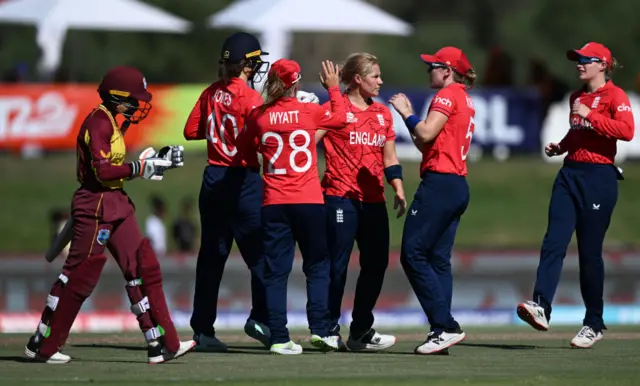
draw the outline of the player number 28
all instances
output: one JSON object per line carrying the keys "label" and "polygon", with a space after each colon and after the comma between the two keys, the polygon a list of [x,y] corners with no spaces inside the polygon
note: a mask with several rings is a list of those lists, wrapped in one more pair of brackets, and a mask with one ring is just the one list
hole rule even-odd
{"label": "player number 28", "polygon": [[[475,125],[474,118],[470,116],[470,119],[465,138],[467,141],[467,145],[461,147],[461,157],[463,161],[466,160],[470,147],[473,135]],[[466,152],[465,150],[466,147]]]}
{"label": "player number 28", "polygon": [[[229,150],[224,136],[226,122],[230,120],[233,130],[233,139],[237,138],[239,132],[236,120],[234,116],[229,114],[222,115],[221,124],[219,128],[219,135],[221,143],[221,147],[224,153],[228,156],[233,157],[237,152],[237,148],[234,147],[232,150]],[[212,112],[209,116],[207,121],[208,127],[206,136],[209,141],[214,144],[218,143],[218,139],[215,135],[216,123],[215,116],[215,112]]]}
{"label": "player number 28", "polygon": [[[310,169],[312,162],[312,154],[308,147],[311,143],[311,139],[309,133],[304,130],[295,130],[290,134],[288,144],[292,150],[289,156],[289,163],[292,170],[299,173],[305,172]],[[267,140],[270,138],[274,138],[277,143],[277,149],[273,156],[269,161],[267,167],[267,173],[283,175],[287,172],[285,168],[276,168],[275,166],[276,162],[282,153],[284,146],[284,140],[280,134],[273,132],[265,132],[261,139],[262,145],[266,145]],[[303,166],[298,166],[295,162],[295,156],[300,153],[306,154],[306,161]],[[300,146],[295,143],[295,138],[302,135],[304,143]]]}

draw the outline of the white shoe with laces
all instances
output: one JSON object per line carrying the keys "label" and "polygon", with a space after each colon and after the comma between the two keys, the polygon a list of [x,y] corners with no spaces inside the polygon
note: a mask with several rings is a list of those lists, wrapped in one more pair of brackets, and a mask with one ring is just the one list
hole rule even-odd
{"label": "white shoe with laces", "polygon": [[380,334],[373,328],[358,338],[355,338],[350,335],[346,344],[347,348],[351,351],[365,351],[374,352],[383,350],[392,347],[396,342],[395,336]]}
{"label": "white shoe with laces", "polygon": [[444,352],[449,348],[454,345],[461,342],[466,338],[466,334],[461,330],[459,329],[455,332],[430,332],[427,337],[426,341],[421,345],[415,348],[415,354],[426,355],[439,354]]}
{"label": "white shoe with laces", "polygon": [[603,335],[602,331],[596,331],[592,328],[588,326],[584,326],[578,333],[571,341],[571,346],[577,348],[590,348],[597,342],[603,339]]}
{"label": "white shoe with laces", "polygon": [[517,309],[517,314],[520,319],[525,322],[531,326],[535,329],[541,331],[545,331],[549,330],[549,325],[544,308],[543,308],[536,303],[532,301],[528,301],[523,303],[518,304]]}

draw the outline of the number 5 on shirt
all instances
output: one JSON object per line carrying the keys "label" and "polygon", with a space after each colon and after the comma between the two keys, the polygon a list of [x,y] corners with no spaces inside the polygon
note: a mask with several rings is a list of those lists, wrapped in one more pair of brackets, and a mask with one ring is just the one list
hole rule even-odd
{"label": "number 5 on shirt", "polygon": [[[289,136],[288,145],[286,149],[281,134],[274,132],[267,132],[262,135],[261,142],[263,146],[267,146],[267,141],[271,138],[275,139],[277,144],[277,148],[274,154],[268,161],[267,169],[266,173],[280,175],[287,174],[287,168],[276,168],[276,162],[280,167],[283,164],[277,160],[282,156],[288,156],[290,169],[298,173],[303,173],[309,170],[312,164],[312,154],[308,147],[311,143],[311,138],[308,132],[304,130],[294,130]],[[295,161],[295,157],[302,152],[306,157],[306,161],[302,166],[298,166]],[[298,145],[294,142],[298,136],[303,136],[304,142],[302,145]]]}
{"label": "number 5 on shirt", "polygon": [[463,161],[465,161],[467,157],[472,139],[475,126],[474,118],[470,116],[470,120],[468,126],[468,127],[465,138],[467,141],[467,145],[461,147],[461,157]]}

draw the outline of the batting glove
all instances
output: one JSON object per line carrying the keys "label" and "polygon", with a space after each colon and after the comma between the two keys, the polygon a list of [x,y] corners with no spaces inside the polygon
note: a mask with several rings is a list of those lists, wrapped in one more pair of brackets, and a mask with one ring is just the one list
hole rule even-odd
{"label": "batting glove", "polygon": [[151,146],[142,152],[139,157],[139,160],[132,163],[132,173],[131,178],[140,177],[144,179],[148,179],[158,181],[162,180],[164,171],[172,166],[172,161],[160,157],[156,157],[156,152]]}
{"label": "batting glove", "polygon": [[165,159],[171,161],[172,165],[170,168],[176,168],[184,166],[184,147],[181,145],[173,145],[169,146],[165,146],[158,152],[157,157]]}
{"label": "batting glove", "polygon": [[298,90],[296,93],[296,96],[297,100],[303,103],[314,103],[319,104],[319,99],[316,94],[308,92],[306,92]]}

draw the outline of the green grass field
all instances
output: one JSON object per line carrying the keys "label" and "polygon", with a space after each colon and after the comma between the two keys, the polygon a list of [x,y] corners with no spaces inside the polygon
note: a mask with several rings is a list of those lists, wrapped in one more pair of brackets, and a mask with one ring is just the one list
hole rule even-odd
{"label": "green grass field", "polygon": [[553,332],[539,333],[527,327],[479,328],[467,329],[468,340],[452,348],[450,356],[416,356],[412,349],[425,338],[421,331],[405,331],[398,334],[398,343],[390,351],[381,353],[321,353],[310,348],[303,331],[292,338],[303,341],[304,355],[286,357],[269,355],[268,351],[238,332],[222,332],[219,337],[230,345],[230,352],[225,354],[193,353],[167,364],[152,366],[145,364],[146,354],[137,334],[118,335],[98,334],[72,335],[64,351],[75,359],[70,364],[57,366],[24,362],[20,357],[27,335],[0,335],[0,372],[3,386],[16,385],[61,385],[65,384],[134,385],[170,384],[183,385],[210,384],[237,385],[448,385],[636,385],[640,361],[640,330],[636,327],[613,326],[606,333],[605,338],[592,349],[585,350],[569,348],[569,341],[578,330],[578,326],[557,328]]}
{"label": "green grass field", "polygon": [[[559,166],[546,164],[539,157],[510,159],[506,162],[484,161],[469,165],[469,182],[471,190],[471,203],[458,231],[457,248],[538,248],[546,228],[548,202],[553,181]],[[50,242],[49,227],[49,211],[55,207],[68,207],[72,195],[77,186],[75,179],[75,158],[73,154],[54,154],[41,159],[22,160],[5,154],[0,156],[0,167],[2,198],[0,202],[0,252],[43,252]],[[134,181],[127,183],[126,188],[136,204],[139,218],[144,219],[149,212],[148,195],[157,192],[168,201],[169,221],[177,214],[179,200],[184,196],[197,198],[206,157],[205,153],[187,153],[185,168],[167,173],[164,181]],[[624,166],[626,179],[621,183],[618,203],[606,242],[607,247],[637,246],[640,223],[640,206],[636,203],[640,194],[640,165],[628,164]],[[405,188],[409,201],[419,182],[417,163],[404,162]],[[398,249],[401,239],[403,220],[390,216],[392,248]],[[194,216],[197,222],[197,210]]]}

